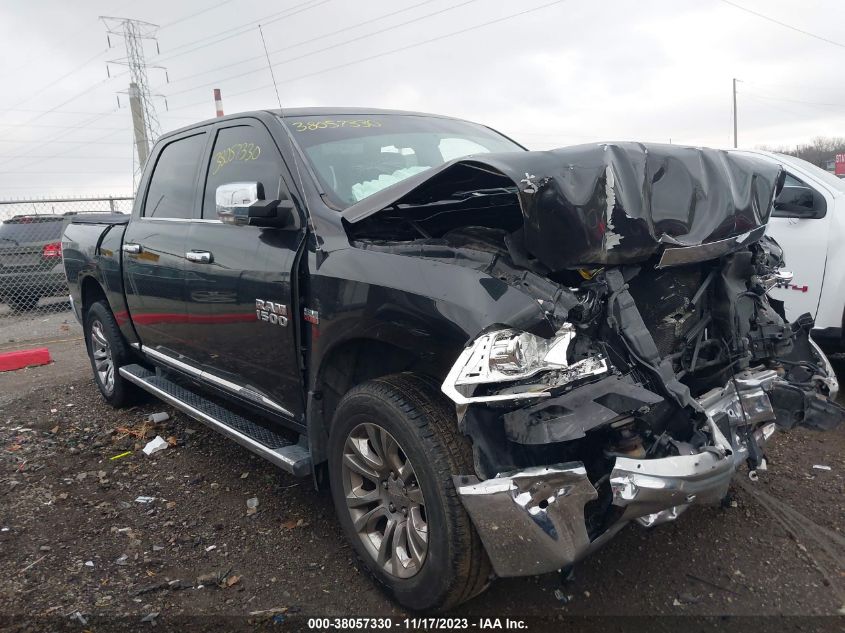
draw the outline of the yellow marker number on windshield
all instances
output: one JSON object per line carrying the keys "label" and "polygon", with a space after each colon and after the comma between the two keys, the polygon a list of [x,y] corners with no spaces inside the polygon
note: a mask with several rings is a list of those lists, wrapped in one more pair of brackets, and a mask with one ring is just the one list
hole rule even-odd
{"label": "yellow marker number on windshield", "polygon": [[291,123],[295,130],[299,132],[313,131],[315,130],[341,128],[347,127],[354,128],[363,128],[382,127],[380,122],[367,119],[355,120],[330,120],[301,122],[299,121]]}

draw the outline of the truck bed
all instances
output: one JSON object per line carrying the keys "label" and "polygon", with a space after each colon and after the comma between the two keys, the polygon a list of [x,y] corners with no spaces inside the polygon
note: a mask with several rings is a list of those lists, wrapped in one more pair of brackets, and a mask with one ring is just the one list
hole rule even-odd
{"label": "truck bed", "polygon": [[128,224],[130,218],[130,214],[114,213],[105,214],[103,213],[87,213],[70,216],[69,224],[87,224],[110,225],[123,225]]}

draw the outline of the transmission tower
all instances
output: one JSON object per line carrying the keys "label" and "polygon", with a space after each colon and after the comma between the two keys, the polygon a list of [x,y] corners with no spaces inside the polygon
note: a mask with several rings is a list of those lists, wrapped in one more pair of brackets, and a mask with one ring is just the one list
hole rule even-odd
{"label": "transmission tower", "polygon": [[159,26],[143,21],[118,17],[100,16],[100,20],[105,24],[109,48],[112,47],[111,35],[121,36],[124,41],[126,56],[107,62],[107,71],[110,77],[109,64],[116,64],[128,67],[130,78],[128,92],[130,108],[132,115],[134,138],[137,158],[133,178],[134,185],[149,155],[151,147],[160,134],[160,126],[149,84],[147,74],[148,68],[162,68],[158,66],[148,66],[145,59],[144,40],[155,41],[157,53],[159,48],[155,37]]}

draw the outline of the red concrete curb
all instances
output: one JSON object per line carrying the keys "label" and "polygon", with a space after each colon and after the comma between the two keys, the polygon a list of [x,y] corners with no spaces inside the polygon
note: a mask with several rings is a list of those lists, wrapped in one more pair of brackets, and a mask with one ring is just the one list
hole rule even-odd
{"label": "red concrete curb", "polygon": [[48,348],[34,348],[34,349],[0,353],[0,372],[15,370],[30,366],[45,365],[52,361]]}

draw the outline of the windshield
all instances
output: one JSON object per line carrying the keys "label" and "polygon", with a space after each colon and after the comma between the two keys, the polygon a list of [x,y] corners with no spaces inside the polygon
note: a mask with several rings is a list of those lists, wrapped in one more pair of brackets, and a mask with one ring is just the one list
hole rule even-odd
{"label": "windshield", "polygon": [[285,121],[311,164],[324,190],[339,207],[347,207],[385,188],[413,175],[456,158],[482,153],[520,151],[524,148],[486,127],[468,122],[444,118],[408,115],[375,115],[286,117]]}
{"label": "windshield", "polygon": [[784,161],[783,162],[805,170],[829,186],[839,191],[845,192],[845,180],[839,178],[833,174],[805,160],[793,156],[782,154],[778,154],[778,158]]}
{"label": "windshield", "polygon": [[58,240],[61,236],[64,218],[55,216],[46,216],[42,218],[34,217],[16,218],[0,223],[0,247],[6,246],[10,243],[17,244]]}

